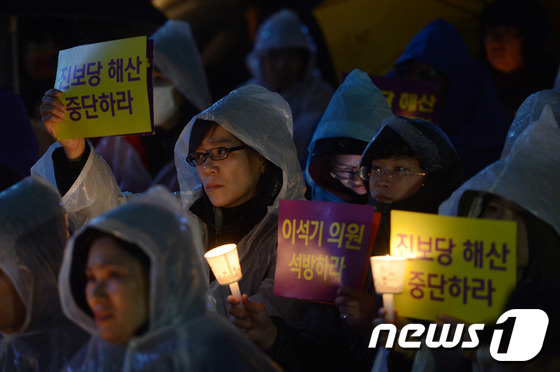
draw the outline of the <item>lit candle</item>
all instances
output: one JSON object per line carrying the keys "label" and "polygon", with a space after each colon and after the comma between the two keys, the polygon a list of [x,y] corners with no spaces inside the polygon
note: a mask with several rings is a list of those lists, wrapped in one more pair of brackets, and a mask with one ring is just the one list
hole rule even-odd
{"label": "lit candle", "polygon": [[383,295],[383,305],[386,310],[387,320],[394,321],[393,310],[393,294],[402,292],[404,285],[404,280],[406,269],[406,257],[394,257],[387,255],[385,256],[374,256],[370,257],[373,279],[376,292]]}
{"label": "lit candle", "polygon": [[[236,244],[226,244],[210,250],[204,255],[216,278],[216,279],[220,285],[229,285],[232,295],[241,300],[241,294],[238,282],[242,277],[242,274]],[[240,303],[239,307],[244,308],[242,303]]]}

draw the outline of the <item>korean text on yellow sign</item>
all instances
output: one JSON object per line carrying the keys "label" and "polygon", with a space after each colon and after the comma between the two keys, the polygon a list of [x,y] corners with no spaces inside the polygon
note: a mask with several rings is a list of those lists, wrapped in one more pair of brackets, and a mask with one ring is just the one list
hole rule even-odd
{"label": "korean text on yellow sign", "polygon": [[61,99],[66,106],[67,114],[62,123],[57,124],[57,139],[82,138],[114,135],[152,132],[152,123],[150,111],[149,87],[151,83],[150,66],[147,45],[147,38],[143,36],[80,46],[61,51],[59,55],[55,88],[64,91]]}
{"label": "korean text on yellow sign", "polygon": [[451,315],[466,322],[475,323],[495,321],[503,311],[508,297],[516,282],[516,223],[512,221],[503,221],[443,216],[393,210],[391,214],[391,255],[396,256],[404,256],[409,257],[403,293],[395,295],[395,308],[401,316],[435,321],[438,314]]}

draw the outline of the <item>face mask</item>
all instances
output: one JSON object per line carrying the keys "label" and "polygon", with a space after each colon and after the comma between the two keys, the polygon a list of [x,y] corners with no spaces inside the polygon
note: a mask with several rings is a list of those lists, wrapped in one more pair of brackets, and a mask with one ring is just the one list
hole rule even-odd
{"label": "face mask", "polygon": [[167,85],[165,86],[154,86],[153,91],[154,118],[154,122],[155,126],[160,126],[172,117],[176,113],[178,106],[175,102],[173,95],[173,85]]}

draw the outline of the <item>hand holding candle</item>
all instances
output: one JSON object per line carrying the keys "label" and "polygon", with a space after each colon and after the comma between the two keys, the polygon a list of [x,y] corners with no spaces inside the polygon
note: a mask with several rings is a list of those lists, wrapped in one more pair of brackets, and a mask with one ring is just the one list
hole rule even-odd
{"label": "hand holding candle", "polygon": [[404,281],[406,270],[406,257],[394,257],[387,255],[385,256],[374,256],[370,257],[374,284],[376,292],[383,295],[383,304],[386,310],[388,320],[392,321],[394,320],[393,309],[393,294],[402,292],[404,285]]}
{"label": "hand holding candle", "polygon": [[[241,300],[241,294],[238,282],[242,277],[242,274],[236,244],[226,244],[210,250],[204,255],[217,280],[220,285],[229,285],[231,291],[233,296]],[[241,302],[239,306],[243,309],[243,303]]]}

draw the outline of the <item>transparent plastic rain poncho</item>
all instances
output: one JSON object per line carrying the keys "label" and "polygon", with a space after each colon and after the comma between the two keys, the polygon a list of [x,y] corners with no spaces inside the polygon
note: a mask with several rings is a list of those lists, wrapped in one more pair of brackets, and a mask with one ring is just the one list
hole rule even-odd
{"label": "transparent plastic rain poncho", "polygon": [[[68,244],[59,278],[63,310],[68,317],[92,335],[89,342],[63,370],[70,371],[259,371],[274,370],[267,359],[250,340],[225,320],[205,313],[205,303],[204,294],[207,287],[207,275],[201,254],[202,238],[196,231],[200,228],[196,217],[184,213],[178,200],[162,187],[157,187],[128,203],[92,220],[71,238]],[[134,337],[125,345],[110,344],[100,338],[93,318],[84,301],[85,294],[79,290],[82,282],[85,290],[85,280],[79,278],[84,271],[89,248],[87,234],[92,228],[136,245],[150,258],[149,324],[145,333]]]}
{"label": "transparent plastic rain poncho", "polygon": [[[463,210],[468,210],[468,216],[479,217],[481,210],[480,198],[471,199],[471,206],[464,206],[465,200],[464,196],[474,191],[493,194],[513,202],[524,208],[535,217],[544,222],[554,229],[556,234],[560,234],[560,213],[557,207],[560,203],[560,146],[560,131],[553,109],[549,104],[545,104],[536,121],[526,123],[527,125],[510,144],[508,152],[499,160],[487,167],[470,179],[454,192],[449,199],[442,203],[438,212],[443,215],[458,215],[459,208]],[[541,272],[532,274],[541,274],[547,279],[551,279],[560,282],[557,266],[560,261],[560,250],[557,245],[552,249],[547,248],[543,245],[537,247],[537,254]],[[530,113],[526,112],[519,114],[535,117],[536,112]],[[540,95],[547,100],[547,94]],[[536,103],[534,107],[541,106]],[[518,124],[514,122],[512,127]]]}
{"label": "transparent plastic rain poncho", "polygon": [[344,202],[341,198],[326,189],[319,180],[315,180],[310,173],[310,167],[313,162],[325,160],[325,154],[315,154],[317,141],[332,138],[349,138],[363,141],[363,147],[360,151],[360,155],[379,128],[383,119],[392,115],[391,110],[382,92],[373,83],[365,72],[355,68],[345,79],[334,94],[314,133],[308,149],[309,154],[305,174],[307,183],[313,188],[313,200]]}
{"label": "transparent plastic rain poncho", "polygon": [[[157,68],[179,91],[183,97],[199,111],[206,109],[211,103],[210,91],[202,61],[188,22],[177,20],[169,20],[150,37],[154,42],[154,64]],[[120,189],[132,192],[141,192],[147,189],[153,181],[149,173],[146,169],[136,149],[121,136],[103,137],[96,146],[97,151],[109,162],[117,178]]]}
{"label": "transparent plastic rain poncho", "polygon": [[156,31],[150,38],[154,40],[154,64],[177,88],[181,92],[182,96],[194,105],[197,109],[201,111],[207,108],[211,105],[211,97],[205,71],[202,62],[195,40],[188,22],[177,20],[168,20],[165,24]]}
{"label": "transparent plastic rain poncho", "polygon": [[[292,125],[290,108],[286,101],[279,95],[256,85],[249,85],[234,91],[197,116],[185,127],[175,147],[175,160],[181,192],[180,194],[184,209],[188,210],[202,194],[202,185],[195,169],[186,163],[185,158],[189,152],[188,143],[193,122],[197,118],[215,121],[254,149],[277,166],[283,171],[283,185],[273,205],[269,207],[267,216],[258,224],[239,242],[238,249],[241,259],[248,263],[242,266],[244,274],[241,284],[241,291],[250,295],[260,294],[252,298],[265,304],[272,315],[288,314],[287,307],[292,307],[292,301],[285,300],[272,296],[276,257],[278,200],[283,199],[304,199],[305,186],[292,139]],[[108,165],[88,142],[91,151],[82,171],[72,186],[62,199],[64,207],[68,213],[72,228],[76,230],[92,218],[126,202],[131,196],[122,194]],[[54,148],[61,145],[54,144],[32,169],[34,173],[47,179],[51,184],[56,185],[51,155]],[[226,314],[225,298],[230,290],[220,289],[216,281],[210,288],[212,305],[218,312]]]}
{"label": "transparent plastic rain poncho", "polygon": [[[68,214],[70,227],[71,231],[76,231],[90,219],[107,211],[126,201],[126,197],[121,192],[110,167],[100,155],[95,150],[88,140],[85,145],[90,147],[90,154],[80,174],[71,187],[62,198],[62,205]],[[57,186],[52,157],[52,153],[57,148],[62,146],[56,141],[45,153],[31,169],[32,175],[40,176],[45,179],[51,184]]]}
{"label": "transparent plastic rain poncho", "polygon": [[0,334],[0,371],[58,371],[87,340],[87,334],[65,317],[60,306],[57,277],[67,237],[66,223],[58,191],[42,179],[33,177],[28,177],[0,193],[0,267],[12,282],[25,308],[25,316],[23,326],[17,333]]}
{"label": "transparent plastic rain poncho", "polygon": [[294,140],[302,167],[306,167],[304,160],[307,148],[317,124],[329,102],[334,89],[320,77],[320,73],[316,68],[316,59],[317,49],[306,26],[300,20],[296,12],[288,9],[282,9],[272,15],[262,23],[257,32],[253,49],[246,57],[246,64],[253,77],[248,83],[254,83],[272,89],[267,83],[264,73],[261,59],[266,52],[272,49],[295,48],[301,48],[309,51],[309,59],[301,81],[280,94],[287,100],[293,113]]}
{"label": "transparent plastic rain poncho", "polygon": [[[285,318],[289,323],[288,314],[293,301],[272,296],[273,283],[276,260],[277,238],[277,224],[279,199],[304,199],[305,186],[292,139],[292,125],[290,108],[287,103],[279,94],[271,92],[260,86],[252,84],[237,89],[192,119],[183,131],[175,147],[175,159],[183,206],[187,210],[202,196],[203,188],[195,168],[186,163],[186,156],[195,149],[188,149],[189,141],[194,122],[198,119],[213,121],[245,143],[282,170],[282,186],[273,204],[269,207],[266,215],[238,244],[238,253],[240,258],[243,277],[239,283],[242,293],[247,293],[253,300],[263,303],[271,314]],[[229,293],[229,288],[221,289],[215,280],[210,287],[210,302],[219,313],[227,314],[225,299]]]}
{"label": "transparent plastic rain poncho", "polygon": [[509,129],[503,151],[502,152],[502,158],[506,156],[511,152],[511,148],[522,132],[534,122],[538,120],[545,106],[548,105],[551,109],[554,115],[556,122],[560,124],[560,88],[557,89],[545,90],[534,93],[525,99],[518,109],[515,117]]}

